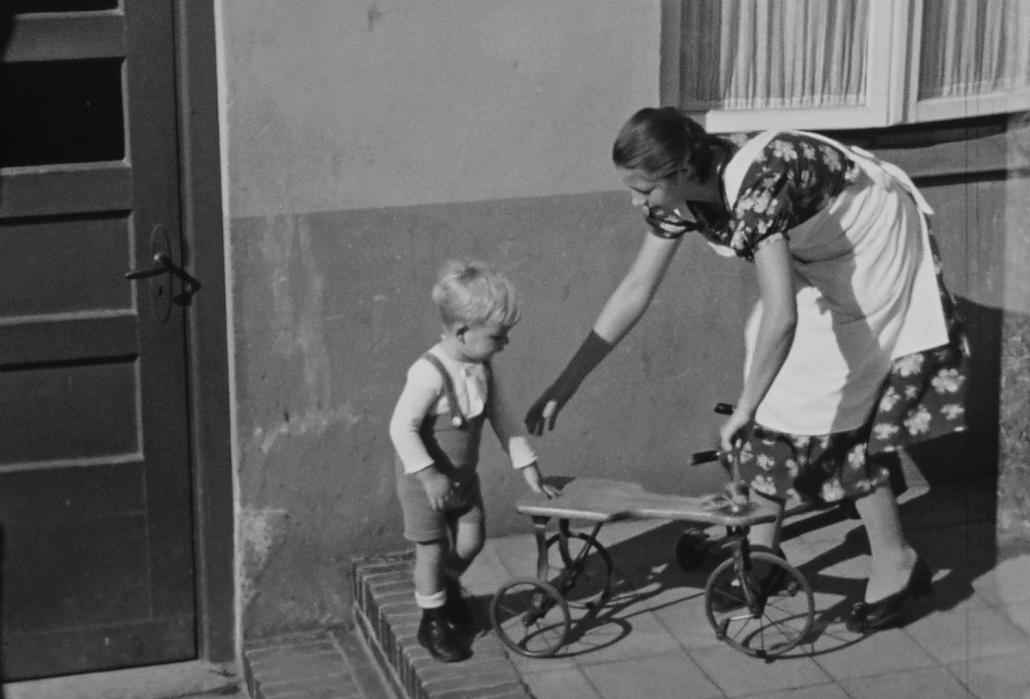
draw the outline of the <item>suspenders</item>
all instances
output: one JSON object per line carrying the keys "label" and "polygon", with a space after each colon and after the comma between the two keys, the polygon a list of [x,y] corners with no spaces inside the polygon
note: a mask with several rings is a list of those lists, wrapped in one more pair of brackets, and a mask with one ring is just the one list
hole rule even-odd
{"label": "suspenders", "polygon": [[[431,363],[439,372],[443,379],[445,392],[450,409],[450,421],[454,427],[464,427],[468,419],[461,413],[452,377],[438,357],[430,352],[425,352],[422,357]],[[488,390],[487,403],[490,399],[490,387],[492,376],[491,365],[487,361],[484,365],[486,372]]]}

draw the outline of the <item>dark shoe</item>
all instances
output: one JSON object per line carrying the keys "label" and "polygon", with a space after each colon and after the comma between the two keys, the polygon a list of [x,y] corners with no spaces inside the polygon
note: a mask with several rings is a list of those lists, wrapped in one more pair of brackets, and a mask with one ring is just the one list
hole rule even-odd
{"label": "dark shoe", "polygon": [[471,656],[471,651],[459,640],[454,629],[448,622],[446,613],[442,607],[433,609],[424,609],[417,634],[417,639],[420,645],[428,650],[433,657],[442,662],[454,662],[464,660]]}
{"label": "dark shoe", "polygon": [[930,595],[932,590],[932,571],[922,558],[918,558],[905,586],[898,592],[872,603],[861,601],[854,605],[846,621],[846,628],[853,633],[865,633],[893,626],[903,619],[909,600]]}
{"label": "dark shoe", "polygon": [[475,616],[471,607],[458,580],[449,576],[445,578],[444,585],[446,600],[444,607],[449,621],[453,627],[462,633],[468,633],[476,631],[476,623]]}
{"label": "dark shoe", "polygon": [[[739,578],[735,577],[723,585],[713,588],[711,597],[710,608],[717,613],[724,613],[745,606],[747,602]],[[767,595],[782,592],[784,588],[785,578],[785,569],[778,566],[766,574],[765,578],[758,581],[761,591]],[[752,551],[756,549],[770,552],[782,559],[787,560],[781,548],[773,551],[764,547],[752,547]]]}

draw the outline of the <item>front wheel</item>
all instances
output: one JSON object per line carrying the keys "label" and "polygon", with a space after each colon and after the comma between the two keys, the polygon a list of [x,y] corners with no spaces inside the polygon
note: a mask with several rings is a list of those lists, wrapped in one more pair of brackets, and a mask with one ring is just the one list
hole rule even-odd
{"label": "front wheel", "polygon": [[490,620],[501,641],[512,651],[528,657],[550,657],[567,641],[571,625],[570,613],[565,599],[552,584],[533,578],[521,578],[507,582],[495,593],[489,608]]}
{"label": "front wheel", "polygon": [[771,553],[758,551],[750,553],[746,560],[739,553],[722,562],[709,577],[705,592],[706,615],[718,638],[734,648],[752,656],[770,659],[783,655],[794,648],[808,636],[815,618],[814,599],[810,586],[802,573],[784,559]]}
{"label": "front wheel", "polygon": [[591,535],[576,532],[566,536],[566,547],[561,546],[561,536],[556,534],[547,539],[548,568],[548,579],[566,600],[571,609],[592,609],[604,603],[610,595],[614,569],[611,557],[605,547]]}

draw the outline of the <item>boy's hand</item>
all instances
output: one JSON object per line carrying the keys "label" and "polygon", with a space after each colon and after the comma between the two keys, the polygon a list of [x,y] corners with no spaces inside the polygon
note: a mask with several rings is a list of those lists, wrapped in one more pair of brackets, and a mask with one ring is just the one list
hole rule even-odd
{"label": "boy's hand", "polygon": [[535,493],[543,495],[550,499],[559,495],[560,491],[550,484],[544,483],[538,468],[536,464],[532,464],[521,469],[528,485]]}
{"label": "boy's hand", "polygon": [[440,472],[435,467],[431,466],[415,473],[425,491],[431,507],[434,511],[442,511],[446,509],[448,497],[452,486],[450,479]]}

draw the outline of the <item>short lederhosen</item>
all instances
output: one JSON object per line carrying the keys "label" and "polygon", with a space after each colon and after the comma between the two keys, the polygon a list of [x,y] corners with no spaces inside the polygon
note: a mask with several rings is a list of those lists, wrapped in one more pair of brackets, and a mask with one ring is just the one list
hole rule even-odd
{"label": "short lederhosen", "polygon": [[[416,476],[405,472],[400,460],[395,458],[395,469],[397,480],[397,492],[404,519],[404,538],[414,542],[429,542],[449,537],[459,524],[480,524],[485,520],[479,479],[476,470],[482,430],[487,410],[472,418],[466,418],[461,414],[451,376],[437,357],[428,352],[422,356],[442,374],[451,414],[426,416],[418,433],[433,460],[435,468],[451,479],[453,486],[448,508],[444,511],[436,511],[431,508],[424,489]],[[490,367],[486,364],[489,402]]]}

